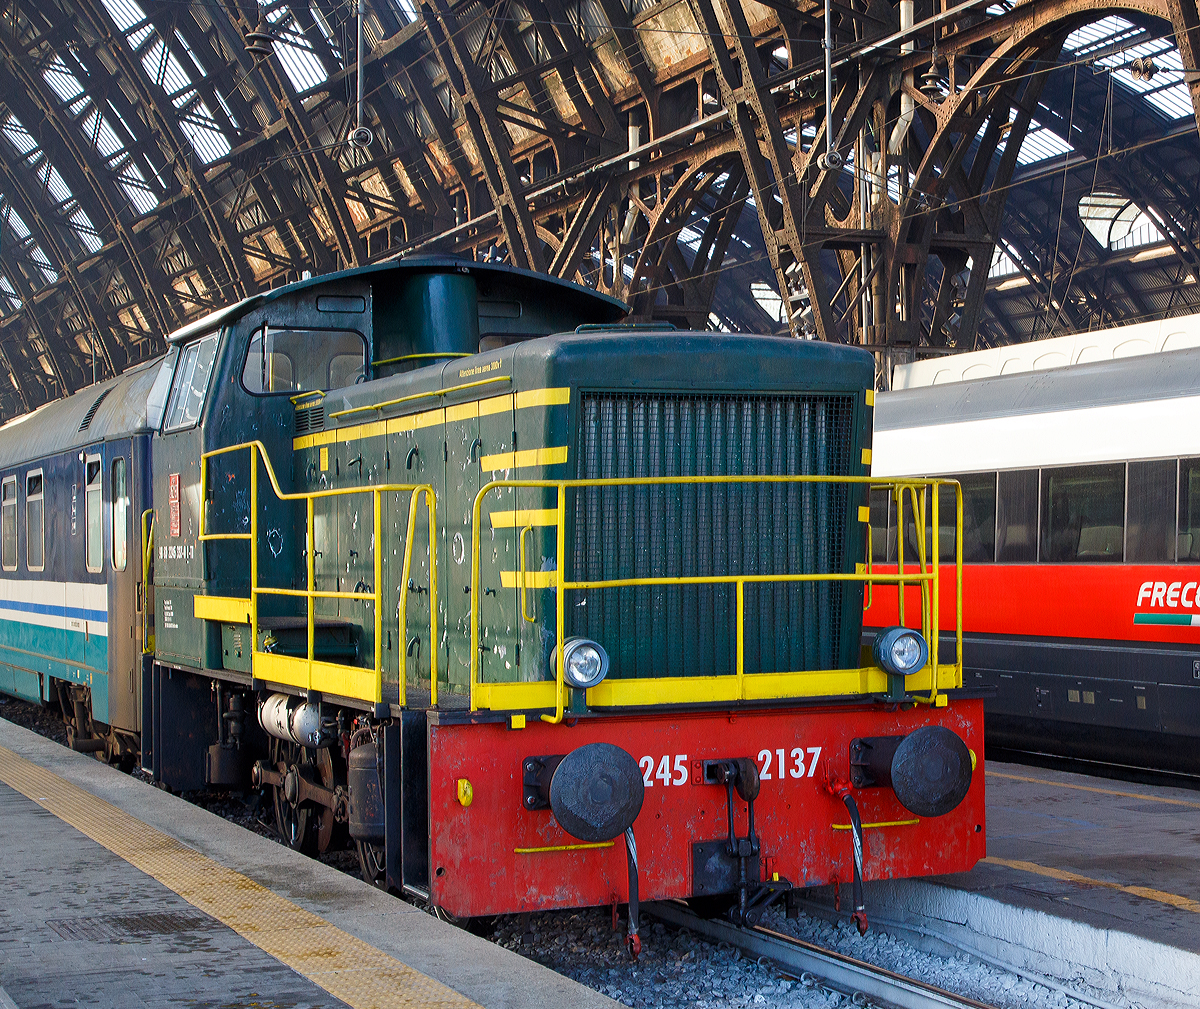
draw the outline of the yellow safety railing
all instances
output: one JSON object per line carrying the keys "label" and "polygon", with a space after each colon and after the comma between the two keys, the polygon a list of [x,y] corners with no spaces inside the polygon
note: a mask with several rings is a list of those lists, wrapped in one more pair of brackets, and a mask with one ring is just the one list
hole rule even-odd
{"label": "yellow safety railing", "polygon": [[[281,488],[264,444],[257,440],[212,450],[201,455],[201,505],[199,541],[244,540],[250,543],[250,599],[228,600],[197,596],[197,617],[206,600],[214,600],[206,615],[230,608],[227,604],[246,604],[245,615],[251,627],[253,675],[268,682],[319,690],[378,703],[382,700],[383,565],[382,496],[389,493],[410,494],[407,533],[400,585],[407,586],[412,566],[418,505],[423,495],[426,503],[429,537],[430,593],[430,658],[431,704],[437,704],[437,598],[436,497],[431,484],[386,484],[286,493]],[[315,583],[315,503],[317,499],[369,494],[373,504],[374,560],[374,584],[371,592],[318,590]],[[260,457],[275,495],[281,501],[304,501],[306,506],[306,588],[288,589],[260,585],[258,555],[258,464]],[[316,604],[317,599],[355,600],[374,603],[374,670],[315,660]],[[208,460],[239,451],[250,452],[250,530],[245,533],[214,533],[206,530]],[[259,598],[266,595],[300,598],[307,600],[307,657],[302,659],[257,650]],[[398,611],[400,637],[398,678],[400,705],[406,704],[407,652],[404,644],[407,621],[407,591],[401,591]]]}
{"label": "yellow safety railing", "polygon": [[[905,586],[916,584],[921,590],[921,631],[930,649],[927,667],[907,678],[905,688],[916,701],[936,705],[947,703],[938,690],[962,685],[962,489],[956,480],[877,481],[869,477],[809,476],[680,476],[676,477],[551,480],[496,480],[482,487],[474,501],[472,545],[470,707],[506,710],[553,709],[554,714],[541,714],[542,720],[557,724],[564,716],[567,688],[563,677],[566,597],[568,591],[646,586],[735,585],[736,597],[736,670],[733,675],[656,678],[606,679],[585,693],[589,706],[625,706],[672,703],[709,703],[839,694],[880,694],[888,690],[887,673],[876,667],[842,670],[745,673],[745,585],[750,584],[805,582],[862,582],[871,590],[875,584],[897,585],[900,619],[903,624]],[[896,573],[875,573],[869,562],[854,573],[683,576],[571,581],[562,572],[566,557],[566,491],[581,488],[733,484],[859,484],[891,491],[900,502],[909,493],[918,516],[918,570],[906,569],[901,541]],[[556,555],[559,568],[548,581],[556,593],[556,675],[552,681],[480,682],[481,519],[484,500],[493,491],[510,488],[556,490]],[[939,661],[939,628],[940,574],[938,486],[955,486],[956,500],[955,548],[956,662],[944,666]],[[932,551],[927,556],[924,525],[926,488],[932,488]],[[524,617],[527,575],[523,559],[517,582]],[[524,557],[524,528],[519,553]],[[924,696],[911,691],[928,690]]]}

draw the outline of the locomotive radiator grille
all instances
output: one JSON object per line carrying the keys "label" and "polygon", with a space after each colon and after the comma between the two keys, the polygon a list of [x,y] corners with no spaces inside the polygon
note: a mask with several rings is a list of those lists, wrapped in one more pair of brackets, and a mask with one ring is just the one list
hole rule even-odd
{"label": "locomotive radiator grille", "polygon": [[[568,498],[571,580],[760,574],[830,573],[845,570],[848,486],[843,484],[739,485],[695,484],[667,486],[580,488]],[[853,437],[853,395],[759,396],[646,395],[586,393],[581,397],[575,475],[582,479],[681,476],[849,475]],[[687,586],[640,586],[575,591],[568,600],[567,628],[602,643],[610,654],[614,678],[732,675],[737,669],[736,587],[732,584]],[[854,660],[846,652],[842,583],[764,584],[745,586],[745,673],[833,669]]]}

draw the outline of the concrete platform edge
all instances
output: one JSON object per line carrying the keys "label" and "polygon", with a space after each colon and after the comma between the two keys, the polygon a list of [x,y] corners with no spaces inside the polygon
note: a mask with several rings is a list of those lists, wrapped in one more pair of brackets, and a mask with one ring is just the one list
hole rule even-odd
{"label": "concrete platform edge", "polygon": [[[877,920],[884,917],[910,929],[927,928],[965,952],[971,950],[1068,985],[1077,981],[1129,1000],[1153,999],[1156,1005],[1195,1007],[1200,986],[1200,955],[1115,929],[1106,929],[1034,909],[1011,905],[987,896],[921,879],[867,883],[865,893],[868,916],[876,916],[875,928],[888,929]],[[918,944],[944,954],[946,945],[936,939],[922,944],[918,933],[910,932]],[[832,894],[826,895],[823,890],[812,893],[815,903],[832,908]]]}
{"label": "concrete platform edge", "polygon": [[157,788],[0,718],[0,744],[249,878],[421,972],[444,983],[487,1009],[560,1009],[564,1005],[586,1009],[613,1009],[619,1004],[604,995],[488,941],[443,922],[336,869],[302,855]]}

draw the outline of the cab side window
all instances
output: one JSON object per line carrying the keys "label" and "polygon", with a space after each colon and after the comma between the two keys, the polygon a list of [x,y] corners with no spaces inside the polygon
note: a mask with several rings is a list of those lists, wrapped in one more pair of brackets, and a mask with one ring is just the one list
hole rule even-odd
{"label": "cab side window", "polygon": [[43,471],[39,470],[26,474],[26,520],[27,568],[31,571],[43,571],[45,566],[45,524]]}
{"label": "cab side window", "polygon": [[86,471],[85,502],[86,567],[89,572],[101,572],[103,564],[102,509],[102,469],[100,456],[88,456],[85,463]]}
{"label": "cab side window", "polygon": [[5,477],[0,486],[0,563],[5,571],[15,571],[17,566],[17,481],[16,476]]}
{"label": "cab side window", "polygon": [[252,336],[242,374],[242,384],[247,391],[256,395],[284,394],[346,387],[362,380],[366,374],[366,343],[362,335],[354,331],[273,328],[265,325]]}

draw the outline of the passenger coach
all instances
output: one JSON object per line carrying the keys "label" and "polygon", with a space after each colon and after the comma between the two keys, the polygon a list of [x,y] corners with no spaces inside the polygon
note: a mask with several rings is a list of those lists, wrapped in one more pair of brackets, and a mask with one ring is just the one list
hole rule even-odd
{"label": "passenger coach", "polygon": [[[997,692],[986,704],[988,745],[1200,774],[1200,597],[1200,315],[924,362],[895,370],[896,391],[879,395],[876,411],[874,473],[888,480],[928,472],[952,476],[962,485],[966,683]],[[913,559],[919,540],[910,496],[902,507],[893,494],[874,492],[871,507],[874,562],[881,571],[896,563],[902,523],[906,556]],[[867,610],[867,625],[886,626],[896,613],[886,600]],[[943,559],[954,557],[954,526],[947,521],[939,532]],[[942,515],[954,492],[944,487]]]}

